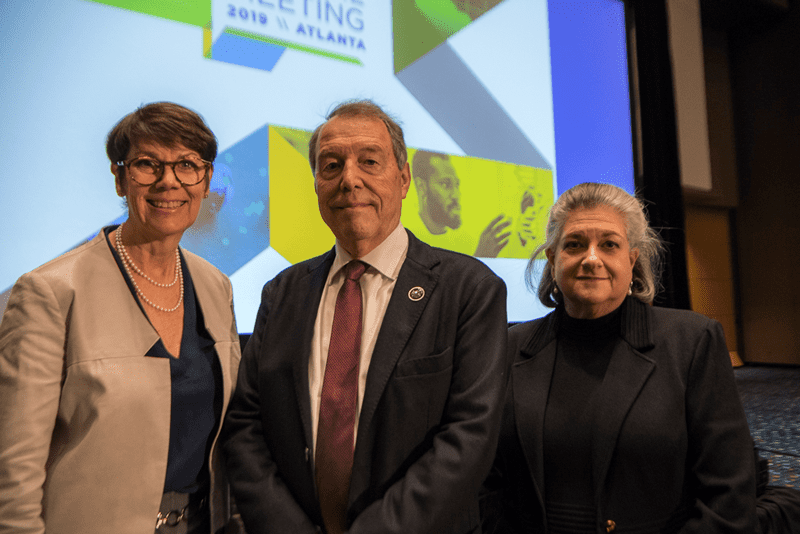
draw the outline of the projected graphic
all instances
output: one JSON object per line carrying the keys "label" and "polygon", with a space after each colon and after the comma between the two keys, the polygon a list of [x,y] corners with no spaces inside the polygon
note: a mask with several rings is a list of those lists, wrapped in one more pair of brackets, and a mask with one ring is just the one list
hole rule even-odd
{"label": "projected graphic", "polygon": [[164,2],[156,2],[149,0],[86,0],[89,1],[133,11],[144,14],[201,27],[209,25],[211,18],[211,0],[188,0],[177,2],[168,1]]}
{"label": "projected graphic", "polygon": [[402,211],[402,224],[428,243],[478,257],[504,278],[508,287],[509,320],[522,321],[545,312],[523,285],[523,274],[528,256],[542,242],[548,209],[559,192],[580,181],[608,181],[633,191],[633,164],[630,128],[624,10],[620,0],[326,0],[61,0],[37,10],[24,0],[5,0],[0,25],[5,54],[0,76],[5,98],[0,103],[0,119],[9,135],[0,148],[8,194],[0,197],[0,251],[0,312],[17,277],[82,243],[104,226],[126,220],[105,155],[104,137],[116,121],[145,102],[174,101],[200,112],[218,137],[219,150],[209,194],[194,226],[185,233],[181,245],[211,261],[232,279],[238,326],[245,333],[252,328],[263,284],[285,267],[330,249],[335,239],[320,217],[307,157],[309,135],[335,103],[354,98],[371,98],[401,121],[409,148],[412,183]]}
{"label": "projected graphic", "polygon": [[287,48],[336,60],[360,65],[367,46],[364,39],[366,1],[356,0],[332,2],[319,0],[298,2],[283,0],[258,1],[240,0],[212,0],[212,20],[204,35],[204,57],[249,67],[271,70]]}
{"label": "projected graphic", "polygon": [[[412,164],[412,186],[403,206],[402,221],[403,225],[429,244],[484,258],[510,258],[527,259],[543,240],[548,209],[553,204],[552,171],[475,158],[461,157],[427,151],[410,149],[408,154]],[[497,236],[505,236],[502,242]]]}
{"label": "projected graphic", "polygon": [[267,156],[270,152],[269,128],[265,126],[218,155],[215,165],[209,197],[203,201],[197,221],[184,235],[181,245],[210,261],[222,271],[231,275],[270,245],[270,213],[269,176],[270,162]]}
{"label": "projected graphic", "polygon": [[291,0],[186,0],[182,2],[152,2],[141,0],[87,0],[192,25],[203,28],[203,57],[243,66],[271,71],[287,48],[355,64],[362,64],[358,54],[367,49],[363,38],[365,1],[361,0],[339,1],[307,0],[295,2]]}
{"label": "projected graphic", "polygon": [[[212,262],[230,276],[269,247],[292,264],[323,253],[334,245],[334,237],[319,215],[307,154],[311,131],[266,125],[220,154],[217,159],[209,197],[204,200],[197,222],[184,235],[181,245]],[[409,149],[409,159],[412,163],[412,185],[403,206],[401,223],[429,244],[476,256],[527,259],[543,240],[547,211],[553,200],[552,173],[547,170],[487,160]],[[480,237],[498,216],[495,226],[504,225],[495,234],[509,234],[503,243]]]}
{"label": "projected graphic", "polygon": [[[501,2],[424,2],[419,0],[412,2],[395,2],[393,24],[395,59],[395,70],[398,78],[466,153],[475,156],[548,169],[552,167],[520,130],[446,39],[464,28],[475,18]],[[497,49],[493,53],[512,53],[516,51]],[[458,10],[456,4],[461,4],[463,10]]]}

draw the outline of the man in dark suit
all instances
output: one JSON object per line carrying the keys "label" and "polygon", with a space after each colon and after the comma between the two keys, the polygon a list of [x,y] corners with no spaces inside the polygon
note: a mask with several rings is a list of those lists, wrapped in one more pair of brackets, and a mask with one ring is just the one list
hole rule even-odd
{"label": "man in dark suit", "polygon": [[229,409],[222,436],[233,493],[249,534],[357,533],[402,534],[480,532],[477,493],[493,459],[509,365],[506,349],[506,292],[503,282],[476,259],[428,246],[403,229],[399,213],[411,180],[401,128],[371,101],[345,103],[334,110],[311,137],[309,154],[321,216],[337,238],[334,250],[286,269],[265,286],[253,334],[243,355],[237,388]]}

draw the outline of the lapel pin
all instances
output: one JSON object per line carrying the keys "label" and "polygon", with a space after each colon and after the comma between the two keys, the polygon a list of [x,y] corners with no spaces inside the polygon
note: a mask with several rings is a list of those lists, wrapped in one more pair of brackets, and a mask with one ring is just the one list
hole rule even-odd
{"label": "lapel pin", "polygon": [[410,300],[415,301],[415,302],[420,300],[424,297],[425,293],[424,289],[418,286],[411,289],[408,294]]}

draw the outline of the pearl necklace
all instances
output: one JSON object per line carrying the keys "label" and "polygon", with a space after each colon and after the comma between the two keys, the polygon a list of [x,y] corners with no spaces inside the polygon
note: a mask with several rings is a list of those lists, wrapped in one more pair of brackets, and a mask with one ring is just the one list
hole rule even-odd
{"label": "pearl necklace", "polygon": [[[172,283],[166,284],[162,284],[154,281],[150,278],[137,267],[129,256],[123,244],[121,238],[123,225],[120,225],[115,232],[115,241],[121,257],[124,268],[138,295],[149,305],[158,310],[165,312],[174,312],[180,307],[183,301],[184,291],[184,285],[181,266],[180,265],[180,255],[176,247],[176,278]],[[140,275],[153,284],[160,287],[172,287],[179,278],[180,281],[180,296],[177,304],[172,308],[165,308],[154,303],[144,295],[132,275],[130,266]]]}
{"label": "pearl necklace", "polygon": [[135,272],[144,278],[153,285],[166,288],[171,287],[178,281],[180,269],[180,256],[177,247],[175,251],[176,261],[175,275],[173,281],[170,283],[160,283],[153,280],[147,275],[132,261],[125,248],[121,243],[122,223],[116,231],[116,242],[123,258],[123,263],[129,264]]}

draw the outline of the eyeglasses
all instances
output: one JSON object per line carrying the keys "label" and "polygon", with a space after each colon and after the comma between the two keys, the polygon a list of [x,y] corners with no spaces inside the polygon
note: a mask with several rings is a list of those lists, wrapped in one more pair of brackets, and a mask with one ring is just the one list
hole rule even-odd
{"label": "eyeglasses", "polygon": [[177,180],[184,186],[196,185],[206,178],[211,162],[197,158],[186,158],[172,162],[165,162],[146,156],[141,156],[127,162],[119,161],[116,165],[125,167],[129,169],[131,179],[141,185],[151,185],[161,179],[166,167],[171,167]]}

